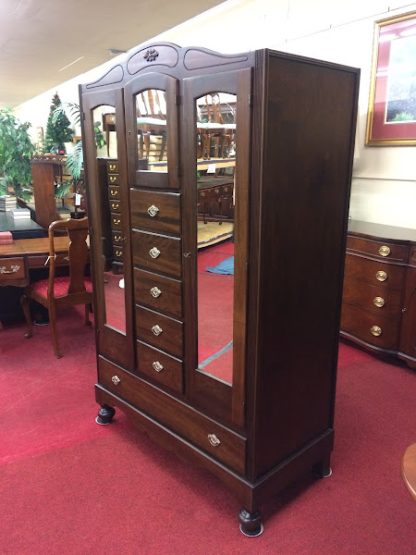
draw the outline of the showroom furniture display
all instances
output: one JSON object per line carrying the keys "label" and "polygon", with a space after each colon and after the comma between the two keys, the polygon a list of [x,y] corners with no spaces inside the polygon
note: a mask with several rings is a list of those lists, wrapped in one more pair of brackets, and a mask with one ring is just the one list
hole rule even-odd
{"label": "showroom furniture display", "polygon": [[[97,423],[109,424],[118,406],[141,428],[167,448],[212,472],[230,487],[241,502],[240,527],[246,535],[258,535],[262,530],[259,508],[264,501],[313,469],[322,476],[330,472],[339,325],[359,75],[357,69],[268,50],[229,56],[197,48],[180,48],[172,44],[151,44],[131,51],[99,80],[80,86],[92,243],[98,371],[96,398],[100,406]],[[123,243],[123,289],[110,287],[102,249],[103,185],[100,181],[100,156],[95,147],[93,125],[103,114],[114,113],[117,138],[117,173]],[[210,248],[217,260],[226,251],[234,256],[233,276],[208,273],[203,265],[208,250],[197,248],[200,221],[198,179],[210,177],[228,178],[228,209],[221,217],[232,221],[232,239]],[[149,158],[145,150],[154,137],[164,137],[163,153]],[[143,107],[156,91],[160,108],[157,121]],[[216,121],[209,120],[215,104]],[[201,129],[205,132],[201,148]]]}
{"label": "showroom furniture display", "polygon": [[416,368],[416,230],[358,221],[350,221],[348,235],[341,324],[341,336],[376,354],[394,356],[406,362],[409,367]]}
{"label": "showroom furniture display", "polygon": [[[32,319],[30,311],[30,300],[36,301],[48,310],[50,331],[54,351],[57,358],[62,357],[58,339],[56,320],[58,310],[81,304],[85,305],[85,325],[90,324],[89,315],[92,304],[92,283],[85,275],[89,254],[87,242],[88,230],[88,219],[84,217],[77,219],[58,220],[51,223],[48,229],[49,251],[45,264],[50,268],[48,278],[42,279],[29,284],[25,289],[21,302],[27,325],[26,339],[32,337]],[[64,256],[69,269],[69,276],[57,276],[55,270],[59,264],[60,250],[63,240],[68,246],[68,252]],[[66,232],[68,237],[62,237],[62,232]]]}

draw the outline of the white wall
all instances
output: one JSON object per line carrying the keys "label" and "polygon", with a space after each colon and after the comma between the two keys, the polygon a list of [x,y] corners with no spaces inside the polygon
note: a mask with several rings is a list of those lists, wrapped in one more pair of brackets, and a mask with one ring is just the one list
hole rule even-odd
{"label": "white wall", "polygon": [[[415,147],[368,147],[364,145],[373,41],[374,22],[380,19],[416,10],[416,3],[408,3],[404,0],[338,0],[231,0],[155,38],[176,43],[182,46],[192,45],[201,46],[228,53],[238,52],[267,47],[362,68],[355,158],[350,213],[352,218],[404,227],[416,228],[416,170]],[[16,112],[21,119],[31,121],[33,126],[45,126],[53,93],[57,90],[62,101],[78,101],[77,83],[92,81],[106,71],[102,66],[19,106]]]}

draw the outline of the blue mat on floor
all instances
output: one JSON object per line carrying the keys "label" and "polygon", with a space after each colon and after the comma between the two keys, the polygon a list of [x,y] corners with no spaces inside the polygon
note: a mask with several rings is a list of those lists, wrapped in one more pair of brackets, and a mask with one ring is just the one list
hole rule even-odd
{"label": "blue mat on floor", "polygon": [[206,270],[207,271],[211,273],[226,275],[234,275],[234,256],[231,256],[223,261],[217,265],[213,267],[207,267]]}

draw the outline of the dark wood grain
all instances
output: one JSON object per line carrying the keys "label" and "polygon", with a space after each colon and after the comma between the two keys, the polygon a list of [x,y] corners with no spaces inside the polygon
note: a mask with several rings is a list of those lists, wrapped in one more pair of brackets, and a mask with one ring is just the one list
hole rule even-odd
{"label": "dark wood grain", "polygon": [[[136,268],[134,271],[135,298],[136,304],[141,304],[158,311],[163,312],[180,319],[182,316],[182,282],[180,281]],[[156,287],[160,292],[158,297],[153,296],[151,290]]]}
{"label": "dark wood grain", "polygon": [[[133,264],[152,271],[163,273],[169,276],[180,278],[182,273],[181,260],[181,239],[175,238],[153,233],[144,232],[137,230],[133,230],[132,236],[133,258]],[[154,259],[149,253],[154,247],[161,253]]]}
{"label": "dark wood grain", "polygon": [[[136,330],[137,338],[141,340],[180,358],[183,356],[183,324],[182,322],[148,309],[138,306],[136,309]],[[158,336],[152,330],[153,326],[157,326],[162,330]]]}
{"label": "dark wood grain", "polygon": [[137,341],[136,348],[138,364],[138,372],[144,374],[149,377],[154,381],[178,393],[183,393],[183,380],[182,361],[169,355],[142,342]]}
{"label": "dark wood grain", "polygon": [[[177,193],[167,193],[151,192],[143,190],[131,189],[130,194],[131,218],[131,227],[145,229],[162,233],[171,233],[176,235],[180,235],[181,228],[180,215],[180,195]],[[159,210],[153,217],[149,215],[148,210],[151,206],[155,206]]]}

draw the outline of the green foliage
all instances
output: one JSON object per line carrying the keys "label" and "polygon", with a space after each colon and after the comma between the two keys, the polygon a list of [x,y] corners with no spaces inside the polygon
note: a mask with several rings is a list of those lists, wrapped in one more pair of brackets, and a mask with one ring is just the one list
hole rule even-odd
{"label": "green foliage", "polygon": [[70,127],[70,122],[63,109],[59,96],[56,92],[53,98],[47,123],[46,134],[44,144],[44,149],[45,153],[53,152],[54,153],[64,153],[65,150],[64,143],[72,140],[73,131]]}
{"label": "green foliage", "polygon": [[101,122],[94,122],[94,126],[95,140],[96,146],[97,148],[101,148],[105,146],[106,142],[103,133],[101,129]]}
{"label": "green foliage", "polygon": [[14,192],[15,195],[26,200],[30,199],[32,193],[31,184],[31,166],[30,161],[34,151],[34,147],[31,142],[28,131],[30,123],[21,123],[9,108],[0,109],[0,193]]}

